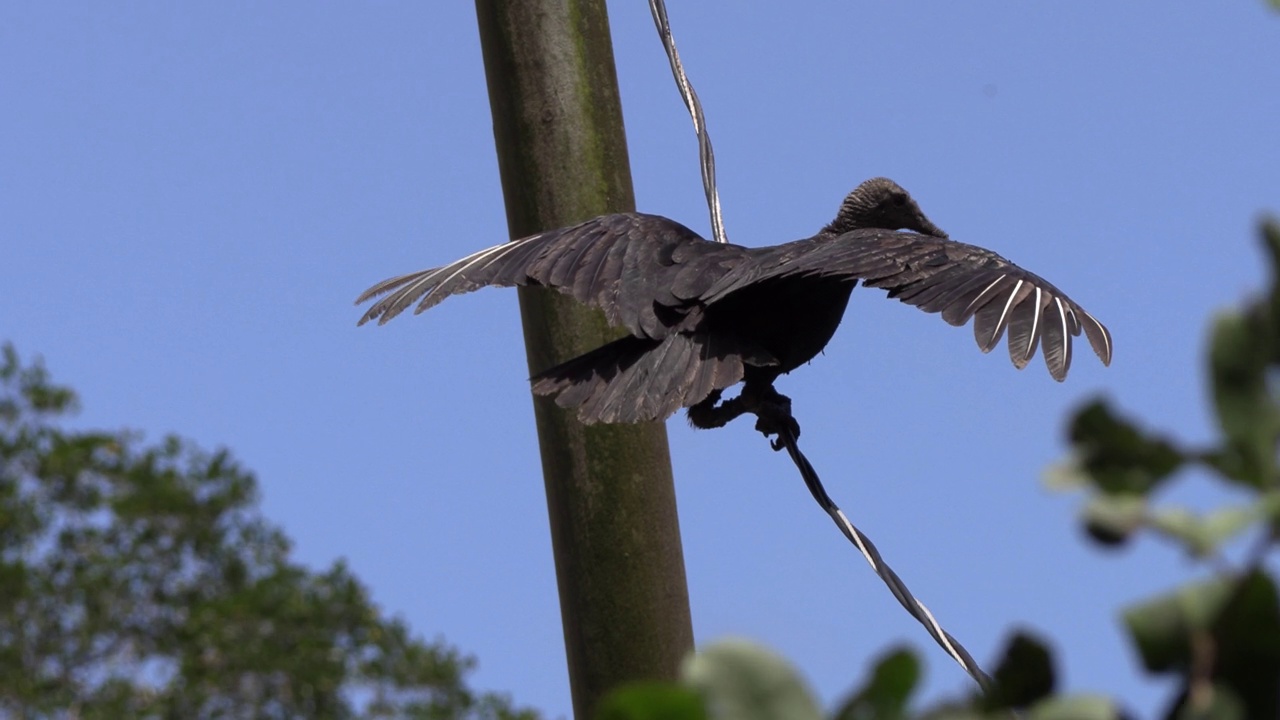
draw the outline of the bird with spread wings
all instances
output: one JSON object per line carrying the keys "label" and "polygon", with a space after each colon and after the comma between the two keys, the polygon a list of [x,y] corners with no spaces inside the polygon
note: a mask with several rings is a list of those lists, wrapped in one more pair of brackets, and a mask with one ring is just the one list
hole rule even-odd
{"label": "bird with spread wings", "polygon": [[[1009,357],[1017,368],[1025,368],[1039,347],[1052,378],[1063,381],[1072,362],[1072,339],[1083,334],[1105,366],[1111,364],[1113,339],[1105,326],[1051,283],[986,249],[953,241],[931,222],[905,190],[885,177],[865,181],[845,198],[835,219],[812,237],[761,249],[708,241],[670,218],[638,213],[612,214],[487,248],[450,264],[385,280],[359,295],[357,304],[379,297],[359,321],[385,323],[413,305],[418,314],[451,296],[489,286],[545,286],[602,310],[610,323],[626,330],[628,335],[533,376],[534,393],[555,396],[558,406],[575,410],[582,423],[663,420],[684,407],[695,427],[719,427],[746,411],[789,418],[789,400],[775,391],[773,381],[815,357],[834,335],[857,282],[960,326],[972,320],[976,341],[983,353],[992,350],[1007,332]],[[740,396],[721,402],[722,391],[742,381]]]}

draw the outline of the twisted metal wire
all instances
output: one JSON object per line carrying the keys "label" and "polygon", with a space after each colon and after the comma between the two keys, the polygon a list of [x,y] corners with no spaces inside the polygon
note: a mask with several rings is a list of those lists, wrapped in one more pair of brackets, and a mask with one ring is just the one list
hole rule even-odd
{"label": "twisted metal wire", "polygon": [[701,173],[710,213],[713,239],[717,242],[727,243],[716,183],[714,153],[705,120],[705,116],[699,99],[685,72],[677,51],[668,20],[664,0],[649,0],[649,4],[657,29],[670,63],[674,78],[683,100],[690,113],[698,138]]}
{"label": "twisted metal wire", "polygon": [[854,526],[826,492],[813,466],[798,448],[796,439],[789,428],[783,427],[778,432],[780,446],[785,448],[801,474],[807,487],[820,506],[832,519],[840,530],[857,548],[903,607],[922,624],[939,645],[974,679],[984,692],[989,693],[993,687],[991,678],[985,673],[966,649],[952,636],[943,629],[926,606],[912,595],[902,580],[883,560],[877,548],[865,535]]}
{"label": "twisted metal wire", "polygon": [[[992,681],[970,654],[957,640],[943,629],[926,606],[912,595],[902,580],[883,560],[876,546],[854,526],[826,492],[813,466],[798,448],[796,439],[789,428],[783,426],[778,433],[780,439],[773,449],[784,447],[801,474],[813,497],[846,537],[853,543],[903,607],[922,624],[939,645],[974,679],[984,692],[991,692]],[[692,118],[698,136],[702,177],[710,213],[714,241],[727,243],[716,184],[714,156],[701,103],[685,73],[675,46],[663,0],[649,0],[649,5],[660,37],[666,51],[677,86]]]}

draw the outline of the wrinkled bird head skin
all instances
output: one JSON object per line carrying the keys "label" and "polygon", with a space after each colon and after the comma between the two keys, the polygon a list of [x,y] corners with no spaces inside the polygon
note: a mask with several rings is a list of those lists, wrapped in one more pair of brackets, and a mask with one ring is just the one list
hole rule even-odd
{"label": "wrinkled bird head skin", "polygon": [[930,221],[907,191],[889,178],[877,177],[865,181],[846,196],[835,219],[823,231],[837,235],[860,229],[908,230],[941,238],[948,238],[947,234]]}

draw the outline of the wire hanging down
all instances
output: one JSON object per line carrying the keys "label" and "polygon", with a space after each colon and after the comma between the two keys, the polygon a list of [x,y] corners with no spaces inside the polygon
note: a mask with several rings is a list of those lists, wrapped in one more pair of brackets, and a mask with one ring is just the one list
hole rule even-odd
{"label": "wire hanging down", "polygon": [[702,178],[710,213],[713,239],[717,242],[727,243],[716,183],[714,154],[702,107],[697,95],[685,72],[676,49],[663,0],[649,0],[649,4],[657,29],[670,63],[675,80],[684,102],[690,113],[698,139]]}
{"label": "wire hanging down", "polygon": [[[941,627],[930,611],[912,595],[898,575],[885,564],[874,544],[853,525],[826,492],[815,470],[798,448],[791,417],[772,417],[772,413],[758,407],[750,410],[760,418],[756,428],[766,435],[777,434],[780,438],[772,444],[774,450],[785,448],[800,472],[813,497],[841,531],[857,548],[905,609],[922,624],[939,645],[974,679],[985,693],[992,689],[992,681],[962,645]],[[701,172],[711,218],[713,240],[722,243],[727,242],[716,185],[714,156],[702,106],[684,70],[675,46],[663,0],[649,0],[649,5],[679,90],[692,118],[699,143]]]}
{"label": "wire hanging down", "polygon": [[785,448],[800,472],[813,497],[843,533],[857,548],[905,609],[922,624],[939,645],[974,679],[984,692],[990,692],[992,685],[991,679],[962,645],[941,627],[927,607],[912,595],[902,580],[883,560],[875,545],[853,525],[826,492],[814,468],[798,448],[795,437],[785,428],[779,432],[781,446]]}
{"label": "wire hanging down", "polygon": [[874,544],[852,524],[826,492],[813,466],[798,448],[795,431],[796,423],[788,410],[781,411],[776,408],[758,404],[748,410],[758,417],[756,429],[768,437],[776,433],[778,440],[770,440],[773,450],[786,449],[815,500],[832,519],[840,530],[857,548],[904,608],[921,623],[935,640],[978,684],[985,694],[991,692],[993,685],[991,679],[962,645],[941,627],[930,611],[912,595],[902,580],[884,561]]}

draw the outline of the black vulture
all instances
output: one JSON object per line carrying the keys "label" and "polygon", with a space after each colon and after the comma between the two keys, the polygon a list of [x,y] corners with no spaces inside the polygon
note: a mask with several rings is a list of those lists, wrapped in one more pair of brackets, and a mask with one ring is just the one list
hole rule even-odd
{"label": "black vulture", "polygon": [[[611,214],[485,249],[447,265],[385,280],[361,294],[356,304],[384,295],[358,321],[383,324],[416,303],[417,314],[453,295],[488,286],[546,286],[602,310],[610,323],[628,331],[625,336],[532,377],[533,392],[555,396],[558,406],[575,410],[583,423],[663,420],[684,407],[695,427],[718,427],[745,412],[784,418],[797,433],[788,400],[773,389],[775,379],[814,358],[834,335],[857,281],[959,326],[972,319],[976,340],[983,353],[994,349],[1007,329],[1009,357],[1018,369],[1025,367],[1040,344],[1050,375],[1061,382],[1072,361],[1072,338],[1083,333],[1105,366],[1110,364],[1113,343],[1107,328],[1050,283],[986,249],[953,241],[927,218],[907,192],[888,178],[865,180],[845,198],[834,220],[811,238],[759,249],[709,241],[666,217],[636,213]],[[739,397],[720,403],[721,390],[743,381]]]}

